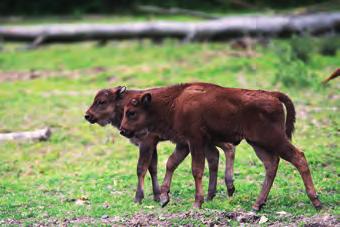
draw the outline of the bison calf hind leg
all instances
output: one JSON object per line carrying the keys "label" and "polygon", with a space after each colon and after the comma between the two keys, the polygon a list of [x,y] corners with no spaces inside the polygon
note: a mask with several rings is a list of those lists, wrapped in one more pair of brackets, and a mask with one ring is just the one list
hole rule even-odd
{"label": "bison calf hind leg", "polygon": [[205,152],[206,157],[208,162],[209,170],[209,181],[208,194],[206,198],[207,202],[208,201],[212,200],[215,196],[216,195],[217,179],[218,172],[219,156],[219,152],[215,146],[213,145],[209,146],[208,145],[208,149]]}
{"label": "bison calf hind leg", "polygon": [[306,190],[307,194],[313,205],[316,209],[321,209],[322,205],[317,195],[309,168],[308,164],[303,152],[300,151],[293,145],[288,141],[279,147],[279,154],[282,158],[291,163],[296,167],[300,174],[303,180]]}
{"label": "bison calf hind leg", "polygon": [[198,140],[190,141],[189,143],[190,151],[192,158],[192,174],[194,178],[195,182],[195,190],[196,188],[195,197],[195,202],[193,205],[194,208],[201,208],[202,205],[204,201],[204,193],[202,184],[202,180],[204,171],[205,159],[205,151],[207,148],[206,144],[199,142],[203,140],[199,139],[196,139]]}
{"label": "bison calf hind leg", "polygon": [[233,176],[234,174],[234,167],[235,151],[235,147],[231,144],[225,143],[223,144],[219,144],[218,146],[224,151],[225,155],[226,162],[225,165],[225,183],[227,188],[228,196],[231,197],[232,197],[235,191]]}

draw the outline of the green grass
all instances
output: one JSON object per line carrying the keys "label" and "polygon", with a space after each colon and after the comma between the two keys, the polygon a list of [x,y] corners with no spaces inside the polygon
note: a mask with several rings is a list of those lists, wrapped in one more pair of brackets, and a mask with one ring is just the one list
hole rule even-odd
{"label": "green grass", "polygon": [[[39,78],[31,80],[0,83],[0,131],[29,130],[46,126],[52,127],[53,133],[51,139],[45,142],[8,142],[0,144],[0,219],[13,219],[28,223],[41,222],[49,218],[60,219],[85,216],[99,218],[104,215],[123,217],[141,212],[174,213],[190,210],[194,199],[194,184],[190,166],[190,157],[176,170],[171,191],[171,203],[165,208],[161,209],[152,199],[151,182],[148,175],[145,186],[145,198],[142,205],[133,204],[133,198],[137,182],[136,169],[138,149],[120,136],[118,131],[110,127],[102,128],[96,125],[90,125],[83,118],[84,112],[91,103],[96,90],[106,87],[125,85],[129,88],[142,88],[194,81],[205,81],[231,87],[241,87],[255,89],[278,89],[290,95],[295,102],[298,113],[294,143],[304,151],[309,162],[316,188],[325,207],[322,212],[336,215],[340,214],[339,205],[339,125],[340,121],[338,113],[333,107],[340,108],[338,80],[332,81],[328,87],[318,89],[286,87],[280,84],[272,85],[279,61],[274,47],[285,41],[276,41],[266,49],[257,46],[258,57],[237,57],[230,55],[230,47],[224,43],[205,43],[183,44],[168,39],[160,46],[147,41],[139,42],[115,42],[101,48],[96,47],[95,43],[86,43],[67,45],[53,45],[30,51],[15,51],[18,45],[10,44],[5,46],[5,51],[0,53],[0,73],[11,71],[47,70],[54,71],[57,77],[60,70],[83,70],[96,67],[105,67],[105,71],[71,78],[67,77]],[[249,211],[259,192],[264,176],[264,171],[261,163],[246,142],[237,147],[235,166],[235,176],[236,192],[233,198],[227,198],[224,182],[224,157],[221,155],[217,197],[211,202],[204,203],[204,213],[211,209],[225,211],[244,210]],[[292,213],[292,218],[302,215],[311,216],[317,214],[304,191],[303,183],[297,171],[288,163],[281,161],[277,176],[265,207],[260,213],[266,215],[272,223],[279,219],[275,212],[284,211]],[[339,52],[335,57],[327,57],[315,54],[306,68],[316,75],[315,80],[316,84],[331,73],[340,63]],[[174,147],[173,143],[165,142],[159,145],[159,181],[164,175],[165,164]],[[74,200],[86,196],[89,205],[76,205]],[[206,168],[204,180],[204,186],[207,192],[208,172]],[[191,222],[184,220],[172,220],[178,224]],[[76,90],[80,95],[68,95]],[[110,204],[107,209],[103,204]]]}

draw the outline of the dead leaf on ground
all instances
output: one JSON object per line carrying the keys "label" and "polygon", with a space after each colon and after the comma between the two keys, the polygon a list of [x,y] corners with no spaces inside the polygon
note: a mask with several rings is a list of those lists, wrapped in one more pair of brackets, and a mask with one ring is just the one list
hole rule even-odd
{"label": "dead leaf on ground", "polygon": [[87,197],[83,196],[79,197],[81,198],[76,198],[66,199],[65,202],[73,202],[77,205],[86,205],[90,204],[89,201],[89,199]]}
{"label": "dead leaf on ground", "polygon": [[269,219],[265,216],[261,216],[260,221],[259,219],[259,224],[266,223],[268,220]]}

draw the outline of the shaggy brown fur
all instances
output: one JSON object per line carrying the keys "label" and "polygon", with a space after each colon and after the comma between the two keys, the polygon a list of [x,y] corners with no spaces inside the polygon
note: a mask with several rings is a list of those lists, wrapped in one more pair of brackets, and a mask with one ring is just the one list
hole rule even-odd
{"label": "shaggy brown fur", "polygon": [[[123,115],[123,108],[128,102],[133,95],[141,94],[143,91],[129,90],[122,86],[111,89],[104,89],[98,92],[94,99],[93,103],[86,112],[85,117],[86,120],[93,124],[96,123],[102,126],[109,124],[117,128],[119,128]],[[159,201],[160,191],[157,178],[157,146],[158,142],[163,140],[160,136],[154,133],[148,133],[147,135],[145,131],[129,139],[130,141],[139,147],[139,156],[137,168],[138,183],[135,198],[135,202],[141,202],[144,197],[144,180],[147,170],[149,170],[152,180],[154,200]],[[163,190],[169,190],[166,188],[170,188],[171,179],[174,172],[177,167],[186,157],[189,153],[189,149],[187,145],[183,145],[179,144],[168,160],[165,180],[163,184]],[[216,193],[219,153],[215,146],[209,147],[210,152],[206,156],[208,161],[210,174],[207,200],[212,200]],[[225,182],[227,186],[229,196],[233,195],[235,189],[233,183],[233,174],[234,150],[233,145],[221,143],[217,145],[225,152],[226,159]],[[169,201],[163,198],[162,203],[163,206]]]}
{"label": "shaggy brown fur", "polygon": [[[124,109],[124,117],[121,124],[121,130],[129,137],[146,130],[157,134],[178,144],[185,144],[189,146],[192,157],[192,172],[195,180],[196,192],[194,207],[200,207],[203,202],[203,196],[202,179],[204,168],[205,153],[210,152],[207,148],[222,141],[237,145],[243,138],[253,147],[257,155],[264,165],[266,170],[266,174],[260,195],[253,206],[253,210],[259,210],[265,203],[276,174],[280,157],[292,163],[299,171],[304,182],[308,196],[316,208],[320,208],[321,204],[316,193],[308,165],[303,153],[290,143],[290,139],[294,129],[295,113],[294,106],[290,99],[282,93],[221,87],[217,85],[204,83],[191,83],[149,90],[141,94],[134,95]],[[287,117],[285,118],[284,105],[287,111]],[[162,189],[162,195],[168,193]]]}

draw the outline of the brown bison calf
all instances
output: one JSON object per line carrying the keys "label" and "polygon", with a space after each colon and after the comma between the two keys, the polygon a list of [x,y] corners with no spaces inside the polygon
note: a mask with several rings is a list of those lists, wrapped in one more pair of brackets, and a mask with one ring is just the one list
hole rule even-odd
{"label": "brown bison calf", "polygon": [[[98,92],[95,97],[93,103],[86,112],[85,117],[86,120],[93,124],[96,123],[102,126],[109,124],[117,128],[119,128],[123,115],[123,106],[128,103],[132,96],[143,93],[142,91],[128,90],[124,87],[120,86],[112,89],[104,89]],[[165,140],[155,133],[147,133],[144,131],[129,139],[130,141],[139,147],[139,156],[137,168],[138,183],[135,198],[135,202],[141,202],[144,197],[144,180],[147,170],[149,170],[152,181],[154,200],[159,201],[160,193],[157,177],[157,142]],[[174,152],[170,157],[167,163],[166,176],[162,187],[164,191],[169,191],[172,175],[177,167],[186,157],[189,153],[189,149],[187,145],[178,144]],[[208,161],[210,174],[207,200],[212,200],[216,193],[217,175],[218,169],[219,153],[215,146],[209,146],[209,152],[206,156]],[[229,196],[232,196],[235,189],[233,183],[233,174],[234,150],[233,145],[221,143],[217,145],[225,152],[226,159],[225,182],[227,186]],[[162,202],[163,207],[168,202],[168,198],[163,198]]]}
{"label": "brown bison calf", "polygon": [[[124,109],[124,117],[121,124],[121,129],[126,135],[131,136],[145,130],[158,134],[179,144],[185,144],[189,146],[192,157],[192,172],[195,180],[196,192],[194,207],[201,207],[203,200],[202,178],[204,169],[205,153],[209,152],[207,148],[222,141],[237,144],[244,139],[254,148],[256,154],[263,163],[266,171],[265,179],[259,196],[253,206],[253,210],[260,210],[266,201],[277,171],[280,157],[292,163],[298,170],[302,177],[309,197],[315,208],[321,208],[321,204],[317,196],[307,162],[303,153],[290,143],[290,138],[294,129],[295,115],[294,105],[286,95],[278,92],[270,92],[221,87],[217,85],[204,83],[193,83],[191,84],[183,84],[164,88],[152,89],[141,94],[134,95]],[[287,117],[285,118],[284,105],[287,111]]]}

